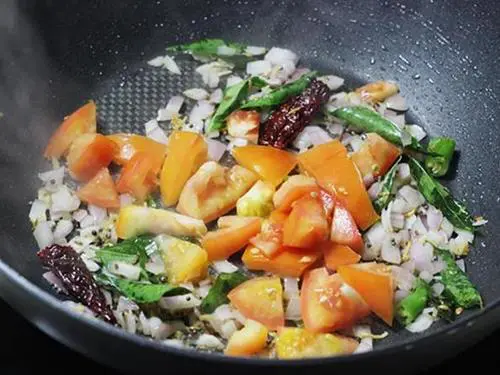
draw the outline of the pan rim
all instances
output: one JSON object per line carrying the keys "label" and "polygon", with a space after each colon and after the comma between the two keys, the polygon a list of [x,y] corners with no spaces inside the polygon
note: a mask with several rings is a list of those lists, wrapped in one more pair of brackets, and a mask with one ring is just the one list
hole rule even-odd
{"label": "pan rim", "polygon": [[[234,357],[197,351],[193,349],[188,350],[166,345],[139,335],[133,334],[98,319],[90,318],[64,307],[59,299],[30,281],[0,259],[0,273],[23,290],[31,298],[35,298],[38,302],[43,303],[72,319],[78,320],[107,335],[112,336],[117,339],[124,339],[135,345],[167,353],[199,360],[212,361],[219,361],[230,364],[243,363],[255,366],[284,366],[311,365],[343,363],[348,363],[355,361],[367,360],[384,355],[388,355],[405,350],[411,350],[416,345],[424,345],[440,335],[446,334],[466,327],[471,322],[491,311],[500,307],[500,299],[495,300],[480,310],[473,312],[468,316],[439,328],[435,331],[422,337],[415,336],[403,343],[396,343],[390,344],[383,348],[353,355],[288,360]],[[61,342],[59,339],[44,331],[37,322],[31,322],[46,334]]]}

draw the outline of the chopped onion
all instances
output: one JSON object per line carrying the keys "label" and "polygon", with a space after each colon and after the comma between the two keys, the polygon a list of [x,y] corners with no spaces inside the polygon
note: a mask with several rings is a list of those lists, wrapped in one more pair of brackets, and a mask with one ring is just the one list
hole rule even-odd
{"label": "chopped onion", "polygon": [[221,273],[233,273],[237,271],[238,271],[238,267],[237,267],[228,261],[226,260],[222,260],[220,261],[216,261],[212,262],[212,265],[216,271],[216,272]]}
{"label": "chopped onion", "polygon": [[443,219],[443,215],[442,212],[431,205],[429,205],[429,207],[427,211],[427,224],[430,231],[437,231],[441,225]]}
{"label": "chopped onion", "polygon": [[426,137],[427,135],[423,128],[418,125],[405,125],[404,129],[411,135],[419,141],[420,141]]}
{"label": "chopped onion", "polygon": [[326,143],[331,141],[332,139],[328,133],[325,130],[318,126],[306,126],[303,130],[296,138],[293,143],[294,147],[298,148],[299,150],[303,150],[308,149],[312,145],[314,146]]}
{"label": "chopped onion", "polygon": [[168,340],[164,340],[163,343],[164,344],[171,347],[182,348],[186,347],[185,346],[182,340],[176,339],[166,339]]}
{"label": "chopped onion", "polygon": [[173,115],[178,115],[181,109],[184,102],[184,98],[181,96],[172,96],[164,108],[159,109],[158,112],[157,121],[165,121],[170,120],[175,116]]}
{"label": "chopped onion", "polygon": [[267,50],[265,47],[253,46],[247,46],[245,50],[245,54],[256,56],[260,55],[265,54]]}
{"label": "chopped onion", "polygon": [[310,69],[306,68],[299,68],[297,69],[296,69],[287,81],[287,83],[293,82],[300,78],[305,74],[309,73],[310,71]]}
{"label": "chopped onion", "polygon": [[434,283],[431,288],[434,296],[440,296],[444,290],[445,288],[443,284],[439,283]]}
{"label": "chopped onion", "polygon": [[[387,119],[393,122],[397,127],[401,129],[405,124],[405,118],[404,114],[400,114],[389,109],[385,109],[383,116]],[[405,145],[405,141],[406,140],[402,139],[403,146]],[[411,135],[408,132],[407,135]],[[402,134],[403,137],[406,134]],[[406,132],[401,132],[404,133]]]}
{"label": "chopped onion", "polygon": [[460,239],[471,244],[473,243],[474,239],[474,233],[470,232],[465,230],[455,229],[455,231]]}
{"label": "chopped onion", "polygon": [[172,57],[165,55],[164,57],[164,61],[163,66],[172,73],[175,74],[180,75],[181,73],[180,69]]}
{"label": "chopped onion", "polygon": [[164,64],[164,56],[158,56],[148,61],[148,65],[155,67],[162,67]]}
{"label": "chopped onion", "polygon": [[431,273],[426,270],[423,270],[423,271],[419,273],[419,278],[427,282],[428,283],[432,281],[433,277]]}
{"label": "chopped onion", "polygon": [[434,274],[436,274],[440,272],[444,269],[446,268],[446,263],[440,258],[436,259],[438,260],[432,262],[432,267],[433,265],[432,272]]}
{"label": "chopped onion", "polygon": [[299,58],[295,53],[290,50],[277,47],[272,47],[267,53],[264,58],[265,60],[269,61],[273,64],[278,65],[286,61],[292,61],[296,65],[297,65]]}
{"label": "chopped onion", "polygon": [[130,205],[134,203],[134,197],[129,194],[125,193],[126,194],[122,194],[119,196],[120,202],[120,207],[124,207]]}
{"label": "chopped onion", "polygon": [[231,152],[234,147],[240,147],[247,146],[249,142],[247,139],[241,138],[232,138],[226,147],[228,151],[230,151]]}
{"label": "chopped onion", "polygon": [[464,272],[466,272],[465,263],[464,259],[460,259],[456,261],[456,265]]}
{"label": "chopped onion", "polygon": [[393,201],[391,201],[386,208],[382,210],[381,217],[381,222],[385,231],[389,233],[393,232],[392,222],[391,217]]}
{"label": "chopped onion", "polygon": [[336,90],[340,88],[344,83],[344,79],[340,77],[333,75],[327,75],[316,78],[326,84],[330,90]]}
{"label": "chopped onion", "polygon": [[223,304],[216,308],[217,309],[213,312],[214,318],[215,318],[221,321],[225,321],[234,318],[233,311],[233,310],[231,306],[227,304]]}
{"label": "chopped onion", "polygon": [[155,275],[165,274],[165,266],[162,258],[160,254],[155,252],[156,253],[152,254],[148,261],[145,265],[145,269],[149,272]]}
{"label": "chopped onion", "polygon": [[81,256],[82,260],[86,266],[89,271],[94,272],[98,271],[100,268],[100,266],[94,261],[85,256],[87,254],[83,253]]}
{"label": "chopped onion", "polygon": [[121,296],[120,296],[118,300],[117,306],[116,309],[117,312],[133,311],[137,311],[139,310],[139,306],[133,301],[125,297]]}
{"label": "chopped onion", "polygon": [[209,95],[209,94],[205,89],[199,88],[191,88],[193,89],[184,90],[183,95],[191,99],[199,101],[199,100],[203,100],[208,99]]}
{"label": "chopped onion", "polygon": [[223,99],[223,93],[222,89],[218,88],[217,89],[213,91],[210,95],[209,100],[209,102],[216,104],[220,103]]}
{"label": "chopped onion", "polygon": [[38,223],[33,233],[34,236],[40,249],[45,248],[45,247],[54,243],[54,238],[52,230],[52,223],[47,221],[43,221]]}
{"label": "chopped onion", "polygon": [[127,311],[123,313],[123,314],[125,318],[126,331],[132,334],[135,334],[137,330],[137,318],[132,312],[128,311]]}
{"label": "chopped onion", "polygon": [[210,284],[206,285],[202,285],[197,288],[196,291],[197,296],[201,298],[205,298],[208,294],[212,286],[213,285]]}
{"label": "chopped onion", "polygon": [[480,216],[479,217],[475,217],[473,223],[471,224],[475,227],[486,225],[489,222],[484,217]]}
{"label": "chopped onion", "polygon": [[149,319],[147,318],[146,317],[142,311],[139,314],[139,328],[145,336],[146,335],[151,335],[151,331],[150,326]]}
{"label": "chopped onion", "polygon": [[46,212],[48,208],[47,204],[42,201],[38,199],[35,199],[32,204],[30,210],[29,214],[29,218],[32,222],[39,221],[37,222],[46,221]]}
{"label": "chopped onion", "polygon": [[264,60],[259,60],[255,61],[252,61],[247,63],[246,68],[246,73],[252,76],[256,76],[261,75],[267,76],[271,72],[272,68],[272,66],[271,62]]}
{"label": "chopped onion", "polygon": [[53,272],[49,271],[50,272],[46,272],[41,276],[44,278],[59,292],[66,294],[68,294],[68,293],[63,283]]}
{"label": "chopped onion", "polygon": [[409,165],[406,163],[402,163],[398,165],[397,169],[397,173],[396,175],[401,185],[404,185],[410,183],[411,179],[411,175]]}
{"label": "chopped onion", "polygon": [[413,274],[415,270],[415,262],[413,260],[409,260],[401,265],[401,268],[403,268],[412,273]]}
{"label": "chopped onion", "polygon": [[139,280],[141,273],[141,267],[122,262],[114,261],[109,264],[108,269],[110,272],[116,275],[121,276],[127,279],[134,280]]}
{"label": "chopped onion", "polygon": [[345,130],[343,125],[338,123],[330,123],[332,124],[327,124],[327,128],[330,134],[334,137],[339,138],[343,135],[344,131]]}
{"label": "chopped onion", "polygon": [[195,344],[198,347],[206,348],[207,349],[222,349],[224,348],[224,344],[215,336],[208,334],[205,333],[200,335]]}
{"label": "chopped onion", "polygon": [[446,244],[448,241],[447,242],[447,237],[445,233],[441,231],[438,232],[434,231],[428,231],[426,235],[425,236],[426,240],[432,244],[437,247],[439,247]]}
{"label": "chopped onion", "polygon": [[55,212],[70,212],[74,211],[79,208],[80,204],[78,197],[71,192],[68,187],[62,185],[56,192],[52,194],[52,205],[51,210]]}
{"label": "chopped onion", "polygon": [[298,297],[299,295],[298,279],[296,278],[290,277],[286,277],[283,279],[284,287],[284,298],[289,300],[295,297]]}
{"label": "chopped onion", "polygon": [[414,283],[416,279],[412,272],[405,268],[396,266],[392,266],[392,275],[395,281],[398,288],[402,290],[410,291],[413,287]]}
{"label": "chopped onion", "polygon": [[383,242],[381,250],[381,257],[385,262],[395,264],[400,264],[401,262],[401,254],[398,246],[397,246],[393,243],[393,239],[390,237],[386,237]]}
{"label": "chopped onion", "polygon": [[419,242],[413,242],[410,248],[409,252],[410,256],[415,262],[415,268],[419,271],[428,270],[430,269],[433,256],[433,247],[428,243],[423,244]]}
{"label": "chopped onion", "polygon": [[408,210],[412,210],[417,208],[425,203],[425,199],[419,191],[407,185],[405,185],[398,191],[398,195],[402,196],[406,201],[408,204]]}
{"label": "chopped onion", "polygon": [[381,222],[377,222],[366,232],[365,236],[365,245],[363,253],[363,260],[373,260],[377,258],[380,253],[383,241],[386,235],[385,230]]}
{"label": "chopped onion", "polygon": [[237,75],[232,75],[228,77],[226,83],[226,87],[229,87],[234,85],[242,81],[243,81],[243,79]]}
{"label": "chopped onion", "polygon": [[162,297],[159,302],[160,307],[173,312],[182,310],[191,309],[200,305],[201,301],[192,294],[190,293],[183,295],[166,297]]}
{"label": "chopped onion", "polygon": [[424,235],[427,233],[427,230],[422,221],[420,217],[415,217],[415,220],[411,228],[413,234],[417,237]]}
{"label": "chopped onion", "polygon": [[206,141],[208,148],[208,158],[211,160],[218,162],[222,157],[226,150],[226,145],[223,143],[217,140],[213,139],[206,139]]}
{"label": "chopped onion", "polygon": [[404,299],[405,298],[410,294],[410,291],[406,290],[397,290],[394,294],[394,302],[397,303]]}
{"label": "chopped onion", "polygon": [[397,94],[387,98],[384,102],[387,108],[392,109],[398,111],[404,111],[408,110],[408,106],[405,99],[399,94]]}
{"label": "chopped onion", "polygon": [[56,225],[53,235],[55,240],[63,239],[71,233],[74,227],[72,221],[70,220],[60,220]]}
{"label": "chopped onion", "polygon": [[38,174],[38,176],[45,184],[45,188],[50,192],[56,192],[63,183],[64,176],[65,172],[64,166],[59,168],[44,172]]}
{"label": "chopped onion", "polygon": [[213,104],[209,102],[204,100],[201,100],[197,102],[197,103],[193,108],[190,113],[189,118],[189,122],[194,124],[211,116],[214,111],[214,106]]}
{"label": "chopped onion", "polygon": [[356,135],[355,135],[351,138],[349,143],[353,151],[354,152],[355,152],[359,151],[362,147],[364,143],[364,142],[360,136]]}
{"label": "chopped onion", "polygon": [[285,318],[288,320],[294,320],[294,321],[302,319],[301,314],[301,304],[300,299],[297,294],[297,297],[290,298],[288,302],[285,313]]}
{"label": "chopped onion", "polygon": [[220,61],[211,62],[200,66],[196,68],[196,72],[200,74],[205,84],[211,88],[215,88],[218,86],[220,77],[226,75],[231,74],[233,66],[224,61],[218,60]]}
{"label": "chopped onion", "polygon": [[154,119],[149,121],[145,124],[145,133],[147,137],[155,141],[166,145],[168,142],[168,138],[165,132],[160,128],[158,122]]}
{"label": "chopped onion", "polygon": [[220,329],[220,333],[223,338],[228,339],[237,331],[237,327],[234,321],[232,320],[228,320],[222,324]]}
{"label": "chopped onion", "polygon": [[464,256],[468,254],[469,250],[469,246],[468,242],[459,236],[458,237],[450,239],[449,242],[449,248],[450,252],[458,256]]}
{"label": "chopped onion", "polygon": [[375,200],[377,197],[380,190],[381,186],[380,182],[376,182],[372,184],[368,190],[368,192],[370,199]]}
{"label": "chopped onion", "polygon": [[424,310],[416,319],[414,322],[404,328],[411,332],[414,333],[422,332],[426,330],[431,326],[434,321],[434,318],[428,313]]}
{"label": "chopped onion", "polygon": [[237,51],[233,48],[226,45],[222,45],[217,47],[217,55],[226,56],[231,56],[235,55]]}
{"label": "chopped onion", "polygon": [[445,217],[443,217],[440,228],[442,232],[444,232],[446,235],[448,240],[452,235],[454,230],[454,228],[450,221]]}
{"label": "chopped onion", "polygon": [[367,352],[373,350],[373,339],[371,330],[370,326],[366,325],[357,325],[353,327],[353,332],[354,336],[361,339],[359,344],[353,353],[360,353]]}
{"label": "chopped onion", "polygon": [[98,225],[102,223],[107,217],[107,210],[104,208],[99,207],[91,204],[89,204],[88,207],[89,214],[93,217],[94,221],[95,224]]}
{"label": "chopped onion", "polygon": [[289,79],[290,76],[295,72],[296,68],[295,64],[291,61],[282,61],[279,65],[274,66],[270,74],[271,85],[273,85],[272,81],[277,80],[281,83]]}

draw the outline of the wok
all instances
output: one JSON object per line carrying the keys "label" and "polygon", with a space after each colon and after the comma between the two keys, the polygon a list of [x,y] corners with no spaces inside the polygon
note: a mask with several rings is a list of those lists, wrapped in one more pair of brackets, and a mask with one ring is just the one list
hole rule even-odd
{"label": "wok", "polygon": [[[366,0],[362,1],[148,1],[49,1],[41,2],[4,0],[0,5],[1,46],[0,73],[0,111],[4,113],[0,146],[2,183],[0,187],[0,244],[0,294],[6,301],[47,334],[93,359],[123,370],[143,373],[173,366],[192,372],[269,371],[276,373],[312,370],[322,372],[366,369],[414,372],[443,360],[471,345],[500,325],[500,255],[495,246],[500,242],[499,179],[500,130],[497,93],[498,89],[499,14],[495,1],[432,0],[427,2]],[[345,77],[348,86],[383,78],[397,81],[409,103],[412,122],[420,124],[432,135],[450,135],[457,140],[459,155],[455,160],[452,174],[445,183],[475,212],[489,219],[466,263],[471,278],[484,296],[485,308],[467,313],[451,324],[436,324],[423,334],[413,335],[403,332],[393,332],[370,353],[355,356],[286,362],[231,358],[171,348],[124,332],[102,322],[85,319],[66,309],[42,279],[42,269],[35,255],[36,249],[27,214],[38,185],[36,172],[47,166],[40,156],[44,145],[61,118],[89,98],[97,99],[100,127],[105,131],[138,131],[173,94],[199,83],[189,74],[179,77],[148,68],[144,61],[164,52],[166,45],[205,37],[217,37],[259,45],[287,47],[299,53],[303,64]],[[187,59],[180,62],[182,70],[193,68]]]}

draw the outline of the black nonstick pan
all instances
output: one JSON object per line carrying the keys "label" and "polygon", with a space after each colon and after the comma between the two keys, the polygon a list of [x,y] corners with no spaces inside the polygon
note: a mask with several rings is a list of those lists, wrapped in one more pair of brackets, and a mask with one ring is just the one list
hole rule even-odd
{"label": "black nonstick pan", "polygon": [[[108,365],[131,372],[164,371],[175,368],[191,373],[252,372],[268,371],[274,374],[313,370],[321,373],[364,370],[412,373],[450,357],[481,339],[500,325],[500,255],[498,251],[500,218],[500,113],[498,109],[500,32],[498,7],[495,1],[432,0],[428,1],[242,1],[131,1],[24,1],[4,0],[0,5],[0,121],[0,169],[3,180],[0,186],[0,296],[42,330],[72,348]],[[473,212],[489,219],[467,261],[468,272],[485,299],[484,309],[464,314],[453,324],[436,324],[423,334],[393,333],[372,352],[354,356],[287,362],[232,358],[180,350],[131,335],[102,322],[84,319],[65,309],[43,279],[28,218],[29,202],[35,195],[37,187],[36,174],[44,164],[41,154],[48,138],[61,118],[89,98],[96,99],[99,109],[98,125],[105,131],[139,131],[172,94],[194,85],[193,76],[173,77],[149,68],[145,61],[163,52],[167,45],[204,37],[216,37],[258,45],[287,47],[299,53],[304,65],[345,77],[349,87],[377,79],[390,79],[398,82],[409,102],[412,121],[421,125],[432,135],[450,135],[456,139],[459,152],[451,175],[445,182],[459,197],[463,197]],[[190,70],[190,62],[183,61],[182,69]]]}

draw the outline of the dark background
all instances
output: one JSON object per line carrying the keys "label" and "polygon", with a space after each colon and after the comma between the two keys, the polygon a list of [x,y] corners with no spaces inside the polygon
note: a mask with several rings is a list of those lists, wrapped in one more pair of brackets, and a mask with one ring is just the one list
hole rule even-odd
{"label": "dark background", "polygon": [[[34,327],[7,305],[4,301],[0,300],[0,319],[4,324],[2,335],[0,374],[4,375],[45,373],[54,374],[63,373],[68,374],[73,371],[86,372],[90,374],[105,374],[116,375],[120,373],[96,363],[65,347],[47,336]],[[440,365],[422,373],[428,375],[459,374],[473,364],[478,368],[494,368],[500,361],[498,353],[500,338],[500,332],[497,331],[469,350]],[[404,374],[404,369],[400,372]]]}

